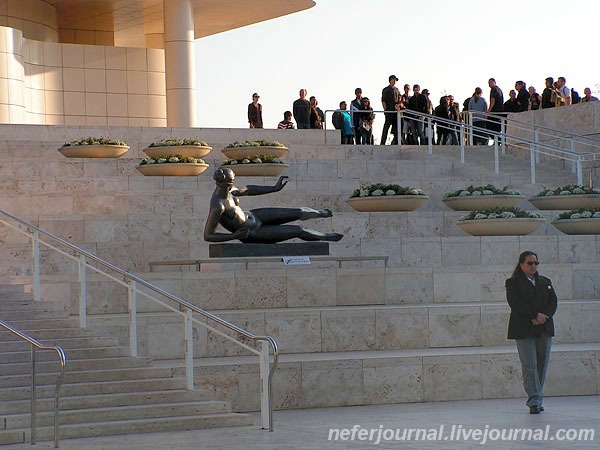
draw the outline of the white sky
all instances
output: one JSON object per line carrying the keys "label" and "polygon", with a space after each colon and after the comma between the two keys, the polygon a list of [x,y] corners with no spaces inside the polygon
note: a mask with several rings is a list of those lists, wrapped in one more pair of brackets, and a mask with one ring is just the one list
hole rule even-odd
{"label": "white sky", "polygon": [[[307,88],[308,96],[315,95],[322,110],[337,108],[341,100],[352,101],[355,87],[361,87],[364,95],[370,98],[375,109],[381,109],[381,91],[387,84],[390,73],[398,75],[400,91],[404,83],[416,84],[429,89],[434,107],[443,93],[451,93],[460,104],[480,85],[489,101],[488,79],[493,76],[507,97],[516,80],[522,79],[541,93],[546,76],[566,76],[568,88],[575,88],[581,95],[587,85],[596,93],[600,90],[600,57],[596,32],[599,25],[600,1],[590,0],[316,0],[316,6],[306,11],[205,38],[196,41],[197,109],[199,127],[247,128],[247,107],[254,91],[260,94],[265,128],[275,128],[286,110],[291,110],[300,88]],[[376,117],[376,137],[384,116]]]}

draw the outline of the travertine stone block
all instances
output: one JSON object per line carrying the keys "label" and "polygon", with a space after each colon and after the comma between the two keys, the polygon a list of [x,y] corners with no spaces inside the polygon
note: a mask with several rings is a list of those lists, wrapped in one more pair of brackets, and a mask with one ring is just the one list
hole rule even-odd
{"label": "travertine stone block", "polygon": [[522,383],[521,367],[515,345],[513,354],[506,353],[482,355],[481,359],[482,385],[482,398],[514,398],[522,397],[526,398]]}
{"label": "travertine stone block", "polygon": [[441,266],[441,242],[440,238],[412,238],[410,239],[402,239],[402,264],[406,266],[415,267],[422,267]]}
{"label": "travertine stone block", "polygon": [[279,307],[285,307],[287,294],[286,290],[287,286],[285,272],[278,270],[249,270],[236,272],[235,281],[235,303],[236,307],[252,308]]}
{"label": "travertine stone block", "polygon": [[438,303],[459,302],[472,302],[481,300],[481,274],[476,272],[460,271],[433,272],[434,294],[434,302]]}
{"label": "travertine stone block", "polygon": [[336,283],[332,283],[332,280],[335,275],[335,269],[325,269],[305,271],[290,270],[291,268],[287,270],[287,306],[292,307],[315,306],[331,306],[335,305],[337,300],[336,289]]}
{"label": "travertine stone block", "polygon": [[452,356],[423,356],[423,363],[424,395],[424,401],[436,401],[459,400],[476,399],[482,397],[482,380],[481,357],[477,353],[476,355],[463,355],[459,358]]}
{"label": "travertine stone block", "polygon": [[321,316],[319,311],[309,311],[302,309],[300,310],[290,310],[279,312],[273,312],[267,311],[265,314],[265,330],[266,334],[272,336],[277,341],[279,348],[282,353],[305,353],[320,352],[322,348],[322,343]]}
{"label": "travertine stone block", "polygon": [[382,404],[412,402],[424,402],[423,387],[423,369],[421,357],[404,357],[406,358],[370,359],[365,359],[363,363],[364,393],[364,404]]}
{"label": "travertine stone block", "polygon": [[375,349],[376,345],[376,326],[375,311],[372,309],[353,309],[337,308],[335,309],[328,309],[321,311],[322,343],[322,351],[327,352],[333,351],[335,352],[342,351]]}
{"label": "travertine stone block", "polygon": [[381,350],[394,349],[406,349],[425,348],[429,347],[429,316],[428,309],[424,307],[396,307],[394,308],[381,308],[375,310],[376,316],[376,348]]}
{"label": "travertine stone block", "polygon": [[446,266],[461,265],[477,265],[481,264],[481,253],[480,240],[472,237],[467,237],[465,238],[447,238],[442,241],[442,264]]}
{"label": "travertine stone block", "polygon": [[481,327],[482,339],[481,344],[484,346],[495,346],[510,345],[514,343],[514,340],[507,340],[508,322],[510,314],[510,309],[507,303],[505,301],[504,304],[484,305],[481,306]]}
{"label": "travertine stone block", "polygon": [[544,394],[549,396],[556,395],[563,395],[568,392],[571,395],[598,395],[598,356],[591,352],[568,352],[552,351],[551,358],[548,369]]}
{"label": "travertine stone block", "polygon": [[506,236],[504,237],[499,236],[495,237],[481,237],[481,264],[485,266],[488,265],[502,265],[500,264],[515,265],[520,253],[519,248],[519,243],[513,236]]}
{"label": "travertine stone block", "polygon": [[[334,361],[302,362],[302,408],[326,407],[335,404],[339,406],[343,406],[360,404],[364,401],[362,360],[332,360]],[[343,398],[339,398],[340,385],[342,386],[345,394]]]}
{"label": "travertine stone block", "polygon": [[409,269],[389,268],[386,274],[386,304],[423,303],[429,303],[434,301],[433,291],[433,275],[430,269]]}
{"label": "travertine stone block", "polygon": [[555,332],[555,337],[554,341],[558,343],[565,343],[582,342],[583,338],[583,328],[582,305],[580,302],[574,302],[564,301],[558,303],[558,308],[554,316]]}
{"label": "travertine stone block", "polygon": [[384,269],[346,269],[342,268],[337,270],[336,275],[336,285],[337,305],[354,305],[385,304],[385,289],[386,285]]}
{"label": "travertine stone block", "polygon": [[429,342],[431,347],[449,347],[472,346],[480,346],[482,341],[481,323],[480,314],[480,306],[475,305],[471,306],[432,306],[429,310]]}
{"label": "travertine stone block", "polygon": [[[215,311],[214,313],[219,317],[235,325],[256,335],[265,335],[265,317],[263,312],[257,312]],[[213,332],[208,331],[208,338],[207,346],[208,352],[207,356],[215,357],[226,356],[247,355],[248,351],[231,342],[225,338]],[[230,335],[237,337],[237,333],[217,325],[216,328]]]}
{"label": "travertine stone block", "polygon": [[563,236],[558,240],[559,262],[562,263],[598,263],[598,253],[596,236]]}

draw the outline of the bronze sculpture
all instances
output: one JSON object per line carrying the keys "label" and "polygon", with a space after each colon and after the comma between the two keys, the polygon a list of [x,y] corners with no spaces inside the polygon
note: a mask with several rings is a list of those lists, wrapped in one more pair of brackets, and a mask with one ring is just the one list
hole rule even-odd
{"label": "bronze sculpture", "polygon": [[[249,211],[243,211],[239,204],[239,196],[261,195],[280,191],[287,183],[287,177],[282,175],[274,186],[249,185],[241,188],[234,186],[235,173],[230,169],[224,168],[215,170],[213,177],[216,183],[216,187],[211,198],[209,214],[204,229],[204,240],[210,242],[224,242],[238,239],[244,243],[275,243],[297,238],[307,241],[339,241],[344,235],[337,233],[325,233],[299,225],[288,225],[288,223],[298,220],[302,221],[315,218],[332,216],[331,210],[327,209],[317,210],[305,207],[295,208],[286,208],[274,207],[253,209]],[[231,233],[218,232],[217,228],[219,224]]]}

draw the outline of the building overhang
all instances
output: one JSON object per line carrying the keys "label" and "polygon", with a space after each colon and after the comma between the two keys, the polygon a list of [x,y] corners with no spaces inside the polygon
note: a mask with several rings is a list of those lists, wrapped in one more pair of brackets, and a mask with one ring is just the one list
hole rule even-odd
{"label": "building overhang", "polygon": [[[48,0],[56,6],[58,26],[60,30],[72,29],[76,30],[113,32],[115,45],[131,47],[147,47],[145,35],[164,34],[163,15],[163,0]],[[195,39],[283,16],[310,8],[316,4],[311,0],[190,0],[194,13]]]}

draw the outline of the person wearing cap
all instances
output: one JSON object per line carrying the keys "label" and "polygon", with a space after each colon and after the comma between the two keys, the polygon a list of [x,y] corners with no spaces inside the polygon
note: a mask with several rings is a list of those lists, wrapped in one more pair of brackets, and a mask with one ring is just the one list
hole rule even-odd
{"label": "person wearing cap", "polygon": [[252,98],[252,102],[248,106],[248,119],[250,128],[263,128],[262,109],[262,105],[258,101],[260,97],[257,93],[253,93]]}
{"label": "person wearing cap", "polygon": [[468,103],[468,111],[474,111],[472,112],[473,140],[473,145],[487,145],[488,141],[487,135],[485,132],[485,112],[487,111],[488,107],[486,100],[482,96],[483,92],[480,87],[476,87],[474,92]]}
{"label": "person wearing cap", "polygon": [[385,113],[385,122],[383,128],[380,145],[385,145],[390,127],[391,127],[393,136],[392,145],[398,145],[398,135],[397,116],[396,111],[397,107],[400,103],[401,94],[395,84],[399,79],[394,75],[389,75],[389,85],[382,90],[382,97],[381,99],[384,111],[390,111],[390,113]]}

